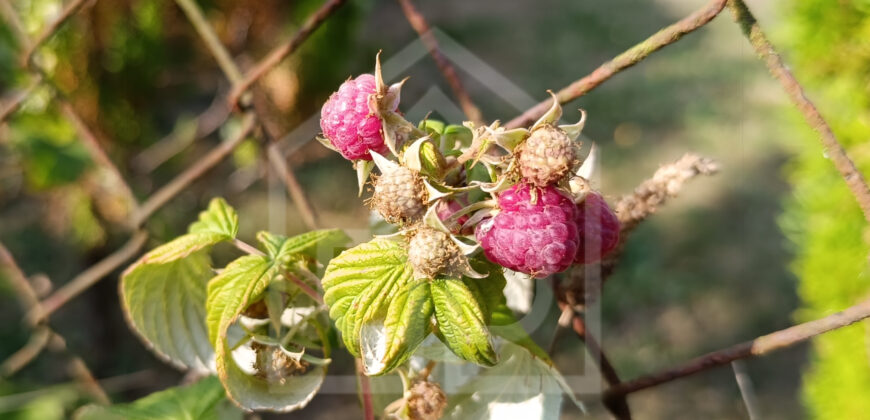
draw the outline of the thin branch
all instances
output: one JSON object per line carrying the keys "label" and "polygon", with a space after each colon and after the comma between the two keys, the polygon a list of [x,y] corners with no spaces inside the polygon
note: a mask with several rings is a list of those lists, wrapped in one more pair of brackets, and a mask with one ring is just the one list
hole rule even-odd
{"label": "thin branch", "polygon": [[42,301],[41,305],[33,308],[28,312],[26,319],[30,325],[35,325],[44,320],[50,315],[69,301],[89,288],[133,257],[144,245],[148,237],[146,231],[136,231],[122,247],[82,272],[61,287],[50,296]]}
{"label": "thin branch", "polygon": [[5,267],[6,278],[10,281],[18,296],[24,310],[28,310],[32,308],[40,305],[39,297],[12,255],[4,245],[0,242],[0,266]]}
{"label": "thin branch", "polygon": [[280,149],[279,143],[272,141],[267,145],[267,153],[270,164],[282,181],[300,213],[304,223],[311,229],[317,229],[318,225],[316,214],[299,182]]}
{"label": "thin branch", "polygon": [[249,136],[255,127],[255,117],[251,114],[244,114],[240,129],[236,136],[220,144],[151,196],[132,214],[131,221],[132,226],[141,226],[151,215],[186,188],[194,181],[218,164]]}
{"label": "thin branch", "polygon": [[60,93],[59,89],[55,89],[63,112],[67,119],[72,123],[93,160],[100,165],[112,175],[115,179],[116,187],[120,189],[129,203],[130,207],[134,209],[138,206],[138,202],[131,188],[124,178],[117,166],[111,160],[94,133],[85,123],[70,103],[64,98],[60,97]]}
{"label": "thin branch", "polygon": [[34,92],[41,82],[41,78],[37,77],[23,90],[21,91],[4,104],[0,110],[0,124],[4,121],[18,110],[27,98]]}
{"label": "thin branch", "polygon": [[90,1],[88,0],[73,0],[67,4],[59,16],[52,22],[32,41],[22,57],[22,65],[26,68],[30,68],[33,62],[33,57],[37,49],[60,29],[66,21],[80,10]]}
{"label": "thin branch", "polygon": [[[698,29],[708,23],[721,12],[727,0],[712,0],[705,6],[679,21],[659,31],[644,41],[627,50],[611,60],[603,64],[590,74],[574,82],[556,93],[557,99],[563,104],[584,95],[619,72],[636,64],[658,50],[679,40],[685,35]],[[541,102],[507,123],[506,128],[515,128],[529,125],[545,113],[553,105],[550,99]]]}
{"label": "thin branch", "polygon": [[45,348],[53,334],[49,328],[44,326],[39,326],[32,332],[28,341],[23,347],[10,356],[0,364],[0,375],[7,378],[12,376],[35,359]]}
{"label": "thin branch", "polygon": [[870,223],[870,190],[864,177],[849,157],[829,126],[813,103],[808,99],[802,87],[787,67],[780,56],[768,40],[755,18],[742,0],[729,0],[728,5],[746,37],[757,53],[764,61],[772,75],[780,82],[790,99],[802,114],[809,125],[818,132],[826,153],[842,176],[861,208],[866,220]]}
{"label": "thin branch", "polygon": [[201,10],[194,0],[176,0],[176,2],[183,10],[211,53],[215,58],[223,72],[234,86],[242,81],[242,75],[229,53],[220,41],[218,37],[206,19]]}
{"label": "thin branch", "polygon": [[[317,226],[316,215],[297,179],[285,160],[274,139],[281,138],[278,129],[268,117],[268,113],[261,100],[255,103],[253,113],[263,126],[263,133],[266,139],[268,156],[271,167],[276,170],[308,227],[314,230]],[[233,84],[238,85],[236,75],[241,73],[233,61],[225,59],[229,54],[226,49],[218,40],[213,28],[207,23],[199,6],[189,0],[178,0],[180,4],[184,4],[183,8],[200,36],[204,38],[209,49],[219,62],[227,77]],[[317,25],[305,32],[305,24],[297,35],[300,45]],[[323,11],[323,7],[308,19],[306,25]],[[323,20],[330,15],[331,11],[323,15]]]}
{"label": "thin branch", "polygon": [[[580,340],[583,341],[589,353],[598,365],[603,378],[607,382],[609,387],[613,387],[620,384],[621,380],[616,370],[607,357],[598,341],[591,335],[585,325],[584,319],[575,309],[573,304],[564,300],[563,296],[570,300],[571,296],[566,296],[559,292],[560,285],[554,282],[552,285],[554,289],[554,293],[559,297],[558,304],[559,308],[563,311],[564,319],[560,316],[560,324],[570,324],[572,328]],[[630,420],[632,416],[625,396],[618,398],[602,399],[602,401],[614,417],[621,420]]]}
{"label": "thin branch", "polygon": [[[92,374],[83,361],[69,350],[62,336],[53,331],[48,325],[35,323],[29,325],[34,330],[28,343],[21,349],[5,360],[0,367],[3,375],[8,377],[21,369],[36,358],[47,346],[55,352],[65,354],[69,360],[68,367],[70,374],[81,383],[87,392],[94,396],[95,400],[105,404],[109,403],[106,393],[93,378]],[[41,311],[42,307],[35,292],[10,252],[0,242],[0,262],[6,273],[6,277],[12,282],[25,309],[31,311]]]}
{"label": "thin branch", "polygon": [[256,82],[265,74],[291,54],[328,18],[344,4],[348,1],[346,0],[328,0],[313,14],[309,16],[290,41],[272,50],[267,57],[258,63],[255,67],[245,74],[244,79],[238,83],[234,83],[233,89],[229,95],[228,102],[232,108],[237,107],[240,97]]}
{"label": "thin branch", "polygon": [[363,407],[364,417],[365,420],[375,420],[374,409],[372,398],[372,392],[369,377],[364,372],[361,360],[358,358],[355,359],[356,371],[356,375],[359,382],[361,402]]}
{"label": "thin branch", "polygon": [[459,78],[455,69],[445,56],[441,53],[438,42],[431,31],[427,22],[421,13],[416,9],[411,0],[398,0],[407,19],[410,24],[417,33],[428,50],[442,74],[449,84],[454,95],[460,103],[461,108],[468,119],[476,123],[478,126],[483,124],[482,114],[479,108],[474,104]]}
{"label": "thin branch", "polygon": [[777,350],[789,347],[826,332],[850,325],[870,317],[870,300],[866,300],[844,310],[816,320],[800,324],[759,337],[753,340],[742,343],[698,357],[676,367],[643,376],[623,383],[608,389],[605,393],[605,398],[614,398],[649,388],[722,365],[728,364],[735,360],[764,355]]}
{"label": "thin branch", "polygon": [[746,407],[749,420],[756,420],[761,418],[757,398],[752,381],[742,360],[736,360],[731,362],[732,369],[734,372],[735,378],[745,406]]}

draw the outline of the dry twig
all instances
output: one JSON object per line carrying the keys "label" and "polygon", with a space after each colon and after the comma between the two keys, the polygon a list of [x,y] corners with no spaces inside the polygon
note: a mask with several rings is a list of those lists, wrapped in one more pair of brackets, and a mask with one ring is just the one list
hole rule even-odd
{"label": "dry twig", "polygon": [[450,86],[464,113],[469,120],[475,122],[477,126],[484,125],[481,111],[473,102],[458,76],[454,67],[441,52],[437,41],[424,17],[416,8],[411,0],[398,0],[408,21],[417,33],[428,50],[442,74]]}

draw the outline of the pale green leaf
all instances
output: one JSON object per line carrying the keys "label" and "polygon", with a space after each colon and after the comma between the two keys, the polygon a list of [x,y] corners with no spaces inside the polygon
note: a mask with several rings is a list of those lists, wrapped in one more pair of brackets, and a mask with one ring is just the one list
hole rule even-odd
{"label": "pale green leaf", "polygon": [[165,263],[179,259],[199,250],[221,242],[233,240],[238,233],[238,216],[233,208],[228,205],[222,198],[216,198],[211,201],[207,210],[200,213],[198,221],[190,225],[187,233],[145,254],[136,264],[158,264]]}
{"label": "pale green leaf", "polygon": [[[313,366],[302,375],[285,377],[280,383],[271,382],[263,378],[254,376],[242,369],[234,357],[230,346],[234,344],[227,337],[228,330],[246,307],[261,297],[271,282],[284,271],[283,263],[264,256],[249,255],[240,258],[232,262],[216,277],[209,282],[207,302],[207,323],[209,330],[209,336],[215,348],[217,373],[227,392],[230,399],[247,410],[266,410],[286,412],[300,408],[307,404],[322,384],[326,371],[324,366]],[[280,257],[293,254],[278,252],[275,256]]]}
{"label": "pale green leaf", "polygon": [[287,412],[302,408],[312,399],[323,383],[326,373],[326,367],[312,364],[304,374],[283,377],[280,382],[271,381],[252,375],[239,365],[239,358],[232,357],[236,352],[230,353],[229,348],[225,348],[229,358],[223,368],[221,379],[230,398],[246,410],[262,410],[280,412]]}
{"label": "pale green leaf", "polygon": [[326,270],[322,283],[325,291],[324,300],[330,309],[330,316],[336,323],[350,352],[356,356],[360,354],[359,336],[363,324],[376,318],[385,316],[387,307],[400,288],[412,278],[413,270],[407,262],[407,253],[401,244],[385,239],[375,239],[369,242],[359,245],[344,252],[332,260]]}
{"label": "pale green leaf", "polygon": [[[428,281],[419,281],[415,283],[406,283],[391,301],[384,320],[365,324],[361,335],[362,359],[366,374],[371,375],[378,375],[389,372],[406,361],[429,334],[431,330],[431,319],[434,310],[430,294],[430,289]],[[367,330],[373,330],[370,334]]]}
{"label": "pale green leaf", "polygon": [[[78,420],[154,420],[158,419],[165,420],[219,419],[219,403],[224,399],[225,393],[216,377],[208,377],[194,384],[184,387],[176,387],[157,392],[130,403],[107,406],[101,406],[92,404],[81,408],[75,413],[74,418]],[[226,419],[232,418],[241,419],[241,413],[236,410],[236,415],[231,417],[222,416]]]}
{"label": "pale green leaf", "polygon": [[[207,288],[207,299],[206,304],[209,339],[217,351],[219,360],[221,355],[219,342],[226,338],[226,331],[244,309],[261,295],[271,281],[275,273],[271,261],[264,256],[248,255],[239,258],[227,265],[220,274],[209,281]],[[219,366],[222,361],[218,360]]]}
{"label": "pale green leaf", "polygon": [[497,357],[492,346],[492,341],[488,330],[486,317],[474,294],[463,280],[442,278],[438,278],[431,281],[431,293],[434,304],[435,315],[442,340],[451,350],[463,359],[485,366],[491,366],[496,363]]}
{"label": "pale green leaf", "polygon": [[177,367],[202,371],[210,370],[214,355],[205,324],[205,306],[206,284],[213,275],[208,254],[204,251],[199,251],[181,259],[162,264],[137,264],[122,275],[120,284],[121,300],[125,315],[132,328],[158,356]]}
{"label": "pale green leaf", "polygon": [[445,418],[456,419],[479,419],[492,420],[508,418],[555,420],[560,418],[562,395],[567,392],[573,400],[573,394],[567,386],[558,371],[522,347],[506,341],[500,348],[500,362],[492,368],[482,370],[478,376],[461,387],[457,393],[451,394]]}
{"label": "pale green leaf", "polygon": [[224,199],[219,197],[211,200],[206,211],[200,213],[198,220],[189,227],[189,233],[213,233],[222,235],[229,239],[235,238],[238,233],[238,216],[236,212],[232,207],[228,205]]}

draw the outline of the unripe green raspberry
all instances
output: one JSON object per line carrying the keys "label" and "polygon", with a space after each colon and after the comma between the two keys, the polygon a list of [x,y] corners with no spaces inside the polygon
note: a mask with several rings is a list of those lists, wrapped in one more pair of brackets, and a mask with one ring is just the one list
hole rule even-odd
{"label": "unripe green raspberry", "polygon": [[381,174],[374,183],[374,192],[372,203],[374,207],[386,221],[392,224],[410,224],[421,220],[425,213],[427,193],[422,179],[419,174],[412,170],[401,166],[398,166]]}
{"label": "unripe green raspberry", "polygon": [[428,227],[422,227],[417,230],[410,239],[408,250],[408,258],[418,277],[433,278],[439,274],[448,270],[455,262],[460,255],[458,247],[453,243],[448,234]]}
{"label": "unripe green raspberry", "polygon": [[534,130],[528,139],[519,147],[519,165],[522,176],[535,186],[542,187],[556,183],[567,175],[573,165],[575,158],[574,145],[568,135],[561,129],[550,124],[546,124]]}

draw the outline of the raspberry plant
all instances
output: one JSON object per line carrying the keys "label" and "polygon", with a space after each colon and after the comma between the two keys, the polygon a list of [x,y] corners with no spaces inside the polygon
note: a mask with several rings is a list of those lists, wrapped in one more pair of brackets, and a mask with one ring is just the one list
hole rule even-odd
{"label": "raspberry plant", "polygon": [[[123,306],[133,329],[158,356],[175,366],[207,374],[214,371],[232,401],[245,410],[291,411],[305,406],[321,386],[335,349],[334,335],[337,331],[346,350],[361,361],[363,373],[374,376],[398,372],[405,381],[405,397],[389,407],[390,413],[405,418],[438,418],[448,409],[452,416],[472,408],[476,401],[455,402],[409,362],[425,341],[429,350],[441,346],[460,359],[485,367],[519,364],[553,388],[569,391],[547,355],[519,328],[503,293],[506,272],[512,277],[542,278],[565,270],[576,261],[596,262],[577,253],[583,240],[607,252],[619,231],[583,223],[584,202],[592,201],[595,212],[614,218],[608,206],[583,177],[578,138],[586,117],[574,125],[557,125],[562,111],[557,102],[532,128],[504,129],[499,123],[452,125],[427,120],[413,125],[398,112],[401,84],[385,85],[378,60],[375,73],[346,81],[321,109],[322,142],[352,162],[359,176],[360,194],[370,181],[374,193],[368,203],[383,220],[393,225],[393,231],[339,252],[350,239],[339,230],[319,230],[292,237],[266,232],[256,234],[257,247],[238,239],[239,215],[222,199],[216,198],[182,236],[147,253],[123,273],[121,284]],[[208,251],[221,243],[231,243],[245,253],[216,271]]]}
{"label": "raspberry plant", "polygon": [[[217,404],[227,396],[244,410],[291,411],[305,406],[320,388],[340,337],[347,351],[360,359],[363,373],[373,376],[394,374],[402,379],[402,398],[384,406],[384,417],[420,419],[498,417],[499,411],[515,408],[504,393],[521,394],[543,418],[557,417],[560,405],[552,390],[570,393],[547,355],[518,326],[504,294],[508,283],[546,277],[576,265],[601,261],[605,278],[627,233],[695,175],[714,173],[715,164],[690,154],[663,168],[618,202],[616,215],[582,175],[590,173],[576,142],[586,115],[575,125],[558,125],[562,103],[578,98],[616,74],[711,21],[728,5],[747,38],[812,127],[819,132],[826,154],[842,176],[866,219],[870,222],[870,187],[741,0],[716,0],[618,56],[507,123],[484,124],[423,18],[408,0],[399,0],[406,16],[441,69],[471,122],[453,126],[429,119],[415,125],[405,119],[399,108],[401,84],[385,85],[377,64],[375,73],[346,81],[322,108],[323,143],[354,163],[361,192],[371,177],[375,196],[368,202],[393,230],[345,250],[350,238],[339,230],[319,230],[292,237],[266,232],[256,234],[257,247],[238,239],[239,216],[223,199],[214,199],[186,234],[146,254],[124,272],[121,283],[122,304],[131,327],[159,357],[201,379],[192,386],[162,391],[126,405],[83,407],[76,418],[201,418],[226,417]],[[87,1],[71,0],[56,20],[31,40],[13,6],[2,11],[21,50],[22,70],[34,78],[30,91],[11,99],[0,116],[0,122],[16,112],[37,87],[46,87],[58,102],[68,105],[66,116],[86,142],[89,155],[123,192],[116,221],[132,231],[128,243],[43,300],[2,244],[0,261],[29,311],[26,317],[34,339],[50,340],[63,352],[63,337],[48,324],[49,315],[138,252],[149,236],[142,225],[158,210],[255,132],[270,141],[280,135],[268,111],[252,99],[257,81],[298,46],[345,1],[329,0],[307,18],[294,37],[243,75],[194,1],[176,0],[233,86],[227,102],[242,115],[240,132],[141,203],[51,73],[38,58],[39,50]],[[584,291],[567,282],[553,283],[562,315],[597,358],[608,387],[601,399],[616,418],[630,418],[626,395],[739,359],[762,355],[870,317],[870,300],[856,303],[840,312],[696,358],[684,365],[623,382],[582,323]],[[458,360],[486,367],[475,378],[447,395],[431,374],[432,362]],[[305,200],[275,141],[266,146],[270,165],[280,174],[294,199]],[[80,358],[71,355],[70,364],[98,402],[110,402]],[[215,267],[209,251],[222,243],[231,243],[245,254],[220,268]],[[3,363],[7,375],[25,366],[45,345],[27,346]],[[370,394],[361,380],[367,418],[372,418]],[[297,203],[311,226],[317,223],[304,203]],[[494,397],[479,392],[481,388],[495,388]]]}

